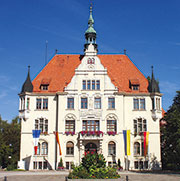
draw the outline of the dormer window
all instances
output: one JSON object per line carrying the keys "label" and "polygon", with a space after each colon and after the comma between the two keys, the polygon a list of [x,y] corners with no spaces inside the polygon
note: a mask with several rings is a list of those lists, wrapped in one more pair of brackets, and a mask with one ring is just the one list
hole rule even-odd
{"label": "dormer window", "polygon": [[129,81],[131,90],[136,91],[138,91],[140,86],[139,80],[137,79],[132,79]]}
{"label": "dormer window", "polygon": [[48,90],[49,86],[51,80],[46,78],[45,78],[43,79],[42,80],[40,85],[40,89],[44,91]]}
{"label": "dormer window", "polygon": [[43,84],[45,85],[41,85],[41,90],[48,90],[48,86],[50,85],[46,84]]}

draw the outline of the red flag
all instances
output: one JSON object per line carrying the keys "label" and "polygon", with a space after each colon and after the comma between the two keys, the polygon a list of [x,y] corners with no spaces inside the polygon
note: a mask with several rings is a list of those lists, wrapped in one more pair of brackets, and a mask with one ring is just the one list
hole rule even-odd
{"label": "red flag", "polygon": [[62,155],[61,149],[60,145],[59,136],[58,132],[54,132],[55,136],[56,136],[56,140],[59,146],[59,154]]}

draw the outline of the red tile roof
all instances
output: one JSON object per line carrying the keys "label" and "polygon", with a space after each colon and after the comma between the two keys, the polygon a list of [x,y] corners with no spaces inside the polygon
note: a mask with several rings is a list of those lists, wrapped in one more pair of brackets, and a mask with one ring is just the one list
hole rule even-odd
{"label": "red tile roof", "polygon": [[[81,60],[82,56],[78,55],[55,55],[51,60],[42,70],[35,78],[32,83],[33,83],[34,89],[33,87],[33,92],[44,92],[44,91],[40,89],[40,85],[44,82],[48,82],[49,83],[48,92],[56,92],[58,91],[63,92],[65,87],[69,84],[71,80],[75,73],[75,70],[81,62]],[[140,88],[139,92],[143,93],[147,93],[148,82],[146,78],[144,76],[131,61],[126,55],[98,55],[104,67],[107,68],[108,74],[111,79],[112,83],[117,87],[118,87],[119,92],[129,92],[129,93],[133,92],[130,87],[129,81],[132,80],[138,80],[140,87]]]}

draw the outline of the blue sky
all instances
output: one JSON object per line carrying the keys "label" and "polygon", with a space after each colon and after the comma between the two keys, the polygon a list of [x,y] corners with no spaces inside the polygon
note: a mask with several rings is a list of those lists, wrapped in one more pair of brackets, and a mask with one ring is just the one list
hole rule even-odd
{"label": "blue sky", "polygon": [[[54,54],[57,48],[59,53],[78,53],[83,54],[83,46],[85,41],[84,37],[84,33],[87,28],[87,23],[89,16],[89,10],[90,0],[15,0],[0,0],[0,94],[0,113],[3,119],[10,120],[18,114],[18,94],[21,90],[22,85],[26,78],[27,74],[27,66],[31,65],[31,78],[33,79],[43,67],[45,62],[45,43],[48,39],[48,61]],[[166,111],[171,104],[177,90],[180,90],[180,12],[179,10],[180,4],[179,0],[122,0],[93,0],[93,16],[95,20],[95,28],[97,32],[97,41],[99,48],[99,53],[123,53],[123,49],[127,49],[127,53],[130,58],[146,77],[151,74],[151,65],[154,66],[155,77],[159,80],[161,92],[164,94],[163,99],[163,106]]]}

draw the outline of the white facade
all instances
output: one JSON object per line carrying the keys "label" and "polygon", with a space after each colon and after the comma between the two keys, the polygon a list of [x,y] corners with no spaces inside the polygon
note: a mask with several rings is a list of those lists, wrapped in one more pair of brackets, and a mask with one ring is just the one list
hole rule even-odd
{"label": "white facade", "polygon": [[[19,116],[21,120],[21,146],[19,166],[23,167],[24,160],[25,169],[29,170],[38,169],[57,169],[61,157],[65,167],[70,168],[71,161],[77,166],[80,162],[86,151],[102,153],[106,160],[108,165],[117,162],[120,158],[122,169],[157,169],[161,168],[160,133],[159,121],[162,114],[161,97],[161,93],[141,93],[140,91],[128,92],[118,91],[118,87],[113,84],[111,78],[107,75],[107,70],[102,64],[100,59],[97,55],[97,48],[91,43],[85,48],[85,54],[78,67],[75,69],[75,73],[70,82],[64,89],[64,91],[50,92],[48,90],[43,92],[24,92],[19,95],[20,99]],[[42,132],[39,141],[40,146],[37,155],[34,155],[34,151],[32,130],[41,128]],[[131,155],[127,157],[124,150],[123,130],[130,130],[130,145]],[[143,156],[142,144],[143,142],[143,132],[149,131],[149,143],[147,156]],[[59,155],[59,149],[54,132],[58,131],[62,154],[63,155]],[[71,129],[73,133],[68,135]],[[83,136],[81,131],[84,131]]]}
{"label": "white facade", "polygon": [[[125,159],[123,135],[123,130],[130,129],[131,131],[131,154],[128,158],[130,162],[129,169],[135,169],[135,161],[148,161],[148,168],[152,168],[151,163],[155,157],[160,166],[161,159],[160,150],[160,135],[159,120],[161,117],[161,106],[159,110],[155,108],[152,112],[152,101],[151,97],[160,98],[161,100],[161,95],[157,94],[153,95],[149,93],[137,94],[119,93],[116,87],[112,84],[111,80],[107,74],[107,70],[102,66],[100,59],[96,56],[92,56],[86,55],[82,60],[82,62],[76,70],[71,82],[66,86],[64,93],[49,94],[43,93],[27,93],[19,96],[25,98],[25,107],[20,110],[20,118],[22,118],[21,151],[21,160],[26,160],[26,168],[32,170],[34,161],[48,161],[51,168],[55,170],[55,166],[60,159],[59,152],[59,148],[55,149],[56,141],[55,136],[52,132],[56,131],[56,126],[58,123],[58,129],[62,153],[62,158],[65,166],[67,162],[74,162],[75,166],[79,164],[84,154],[86,144],[91,143],[95,143],[99,152],[103,154],[108,162],[116,161],[120,158],[122,165],[125,169]],[[44,120],[48,120],[48,130],[47,135],[42,134],[40,137],[40,143],[44,142],[48,143],[48,155],[39,155],[35,156],[34,153],[32,130],[35,129],[35,120],[40,120],[41,117]],[[148,153],[146,157],[138,155],[134,155],[134,143],[138,142],[142,145],[142,136],[134,136],[134,121],[139,119],[146,120],[146,131],[149,131],[149,142]],[[83,137],[80,133],[83,129],[83,120],[95,120],[99,121],[99,126],[98,130],[102,131],[105,134],[98,136],[90,136],[84,135]],[[83,80],[92,80],[100,80],[100,90],[83,90],[82,85]],[[75,120],[75,132],[74,136],[65,134],[66,129],[65,128],[66,120]],[[116,135],[107,135],[107,120],[116,120]],[[36,109],[37,98],[44,99],[48,98],[48,109]],[[134,110],[134,99],[145,99],[145,110]],[[74,143],[74,155],[66,155],[66,145],[69,140]],[[108,155],[108,145],[112,140],[116,146],[116,151],[115,155]],[[115,109],[108,108],[108,98],[115,98]],[[101,99],[101,108],[96,110],[94,101],[96,97]],[[74,98],[74,109],[68,109],[68,98]],[[81,98],[87,98],[87,109],[81,109]],[[88,64],[88,58],[94,58],[94,64]],[[27,98],[29,98],[29,108],[26,110]]]}

